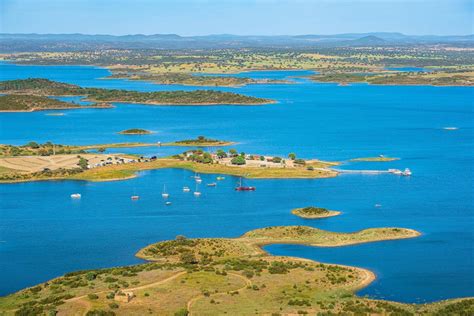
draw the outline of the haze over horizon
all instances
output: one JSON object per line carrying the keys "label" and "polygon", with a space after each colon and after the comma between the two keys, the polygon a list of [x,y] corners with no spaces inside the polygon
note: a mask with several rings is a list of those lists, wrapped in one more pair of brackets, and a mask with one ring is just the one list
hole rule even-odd
{"label": "haze over horizon", "polygon": [[472,0],[416,0],[412,1],[398,0],[342,0],[338,1],[320,0],[311,1],[307,0],[189,0],[167,1],[138,0],[132,2],[123,0],[109,1],[105,0],[89,1],[72,0],[68,1],[50,0],[2,0],[0,4],[0,33],[74,34],[76,33],[93,35],[174,34],[189,36],[218,35],[222,34],[266,36],[279,35],[304,35],[309,34],[328,35],[348,33],[396,32],[408,35],[468,35],[473,33],[472,22],[474,7]]}

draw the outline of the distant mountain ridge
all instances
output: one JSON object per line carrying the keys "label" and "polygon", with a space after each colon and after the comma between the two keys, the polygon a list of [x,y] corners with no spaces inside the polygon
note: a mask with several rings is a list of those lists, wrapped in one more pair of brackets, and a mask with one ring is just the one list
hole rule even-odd
{"label": "distant mountain ridge", "polygon": [[48,48],[54,50],[75,50],[101,48],[134,49],[172,49],[195,48],[290,48],[360,46],[368,45],[375,46],[430,44],[474,45],[474,35],[409,35],[393,32],[373,32],[371,33],[349,33],[329,35],[308,34],[304,35],[278,35],[274,36],[260,35],[246,35],[218,34],[198,36],[182,36],[175,34],[157,34],[147,35],[141,34],[119,35],[107,35],[99,34],[95,35],[83,34],[18,34],[0,33],[0,52],[44,50]]}

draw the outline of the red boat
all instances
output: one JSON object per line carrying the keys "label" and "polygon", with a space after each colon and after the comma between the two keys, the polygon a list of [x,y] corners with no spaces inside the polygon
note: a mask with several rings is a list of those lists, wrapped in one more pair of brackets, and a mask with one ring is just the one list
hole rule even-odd
{"label": "red boat", "polygon": [[256,189],[255,187],[249,186],[239,186],[234,189],[237,191],[255,191]]}
{"label": "red boat", "polygon": [[242,183],[242,179],[241,177],[239,185],[234,189],[237,191],[255,191],[256,189],[255,187],[251,186],[243,186]]}

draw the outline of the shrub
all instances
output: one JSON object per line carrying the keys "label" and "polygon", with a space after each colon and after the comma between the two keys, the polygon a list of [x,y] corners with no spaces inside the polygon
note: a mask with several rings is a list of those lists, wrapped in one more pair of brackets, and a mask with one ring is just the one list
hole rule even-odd
{"label": "shrub", "polygon": [[235,165],[242,165],[246,164],[245,158],[241,156],[237,156],[237,157],[232,158],[231,163]]}
{"label": "shrub", "polygon": [[90,293],[92,294],[88,294],[88,298],[92,300],[95,300],[99,298],[100,297],[96,294]]}
{"label": "shrub", "polygon": [[282,158],[280,157],[276,157],[278,156],[272,158],[272,162],[277,163],[281,163],[282,162]]}
{"label": "shrub", "polygon": [[91,310],[86,313],[86,316],[115,316],[116,314],[112,311],[107,311],[98,309],[96,310]]}
{"label": "shrub", "polygon": [[119,305],[117,303],[113,302],[108,304],[110,308],[115,309],[119,308]]}
{"label": "shrub", "polygon": [[183,308],[184,309],[181,309],[174,313],[174,316],[188,316],[189,314],[188,310]]}

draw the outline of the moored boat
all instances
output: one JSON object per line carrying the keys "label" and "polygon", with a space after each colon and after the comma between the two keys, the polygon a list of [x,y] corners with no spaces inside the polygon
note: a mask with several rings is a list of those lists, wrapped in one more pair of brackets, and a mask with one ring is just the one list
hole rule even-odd
{"label": "moored boat", "polygon": [[132,197],[131,195],[131,200],[139,200],[140,197],[137,195],[133,195]]}
{"label": "moored boat", "polygon": [[168,198],[169,196],[169,195],[166,191],[166,187],[164,184],[163,189],[162,197],[164,198]]}
{"label": "moored boat", "polygon": [[201,195],[201,193],[198,189],[198,185],[196,182],[196,188],[194,194],[193,192],[194,196],[196,196],[197,197]]}
{"label": "moored boat", "polygon": [[183,187],[183,192],[190,192],[190,188],[186,186]]}
{"label": "moored boat", "polygon": [[256,189],[255,187],[251,186],[246,186],[242,185],[242,178],[240,178],[240,180],[239,185],[234,189],[237,191],[255,191]]}
{"label": "moored boat", "polygon": [[81,194],[77,193],[73,194],[71,194],[70,197],[74,199],[80,199],[81,198]]}
{"label": "moored boat", "polygon": [[212,183],[208,183],[207,186],[210,187],[216,187],[217,185],[218,184],[214,182]]}

